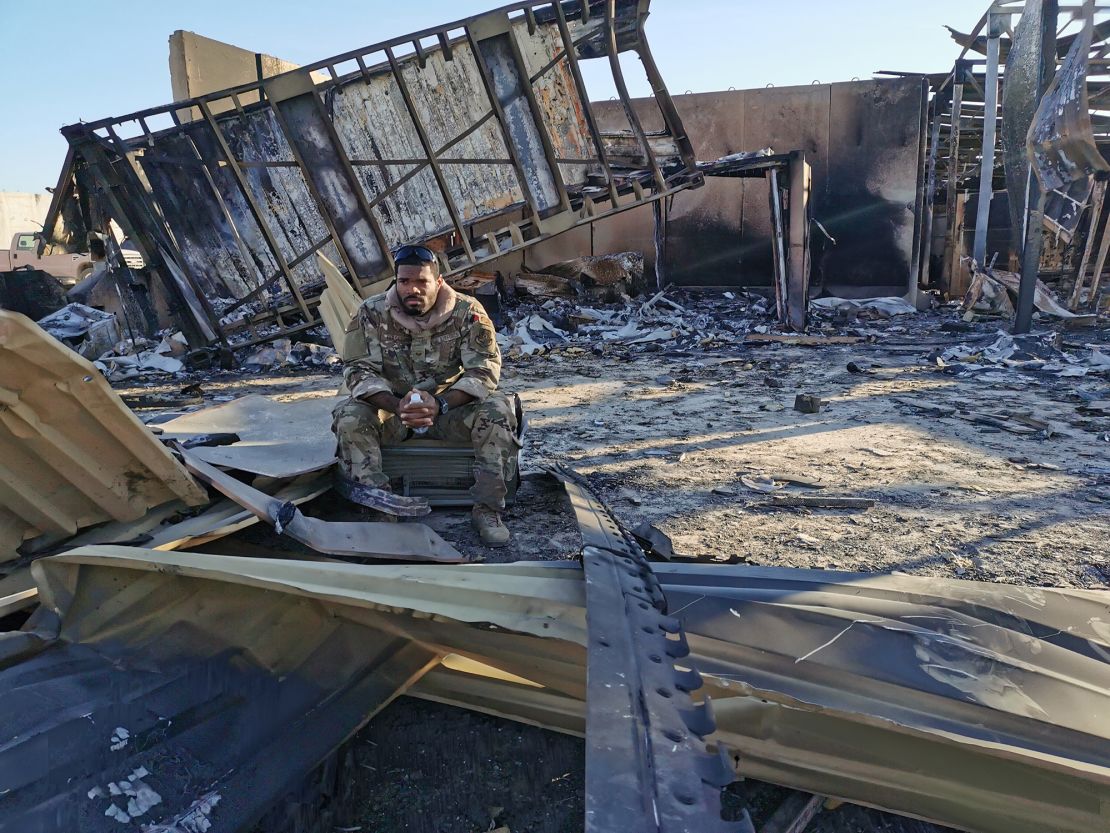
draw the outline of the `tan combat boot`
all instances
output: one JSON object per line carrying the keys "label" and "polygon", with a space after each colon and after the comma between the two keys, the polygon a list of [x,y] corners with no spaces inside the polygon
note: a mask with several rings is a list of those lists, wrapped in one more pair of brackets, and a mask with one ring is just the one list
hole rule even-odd
{"label": "tan combat boot", "polygon": [[472,510],[472,526],[478,533],[483,544],[490,547],[503,547],[508,545],[510,538],[510,532],[502,521],[498,511],[479,505],[475,505]]}

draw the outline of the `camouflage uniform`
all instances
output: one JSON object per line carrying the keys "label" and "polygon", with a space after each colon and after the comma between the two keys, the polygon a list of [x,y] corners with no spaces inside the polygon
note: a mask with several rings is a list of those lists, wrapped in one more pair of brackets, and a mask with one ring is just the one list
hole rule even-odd
{"label": "camouflage uniform", "polygon": [[454,292],[444,285],[440,292],[451,291],[458,299],[446,319],[424,330],[401,326],[387,293],[365,300],[357,316],[366,342],[367,356],[348,362],[344,379],[351,396],[333,411],[333,429],[338,439],[338,456],[344,476],[368,486],[381,487],[389,482],[382,470],[381,445],[396,445],[413,435],[396,414],[380,410],[364,401],[380,391],[402,397],[413,389],[440,395],[452,388],[469,394],[475,399],[440,416],[421,438],[474,444],[477,473],[471,493],[477,505],[496,510],[504,509],[507,480],[515,469],[518,442],[515,400],[496,390],[502,362],[493,326],[477,299]]}

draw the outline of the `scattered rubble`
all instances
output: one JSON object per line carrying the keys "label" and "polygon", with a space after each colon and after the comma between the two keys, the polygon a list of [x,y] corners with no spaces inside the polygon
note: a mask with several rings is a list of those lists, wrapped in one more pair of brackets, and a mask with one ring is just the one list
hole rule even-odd
{"label": "scattered rubble", "polygon": [[66,306],[38,320],[38,325],[49,334],[72,348],[80,355],[89,359],[95,359],[112,348],[121,338],[115,315],[76,303]]}
{"label": "scattered rubble", "polygon": [[[963,300],[963,308],[967,314],[975,313],[998,316],[1008,319],[1014,315],[1020,287],[1021,275],[1001,270],[982,270],[972,263],[972,282]],[[1080,316],[1062,306],[1044,282],[1038,279],[1036,283],[1034,302],[1035,308],[1042,313],[1055,318],[1074,321],[1080,319],[1089,323],[1094,320],[1091,315]]]}
{"label": "scattered rubble", "polygon": [[508,289],[510,293],[527,297],[550,298],[554,296],[572,297],[581,301],[606,302],[617,302],[623,297],[638,295],[645,289],[643,255],[639,252],[621,252],[609,255],[582,257],[514,275]]}
{"label": "scattered rubble", "polygon": [[312,367],[340,368],[343,362],[334,347],[303,341],[294,344],[290,339],[278,339],[250,353],[241,362],[245,369],[257,372],[298,365]]}

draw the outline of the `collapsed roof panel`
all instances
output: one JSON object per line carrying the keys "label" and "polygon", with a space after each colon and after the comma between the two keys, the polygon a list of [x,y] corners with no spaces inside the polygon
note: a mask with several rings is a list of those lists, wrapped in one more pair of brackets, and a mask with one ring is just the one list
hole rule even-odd
{"label": "collapsed roof panel", "polygon": [[[312,256],[319,251],[338,265],[359,289],[393,272],[390,250],[402,242],[436,239],[450,275],[573,227],[700,183],[689,142],[649,53],[643,30],[648,0],[573,0],[561,3],[523,2],[350,52],[257,82],[117,118],[63,128],[71,147],[78,202],[104,204],[82,215],[85,223],[112,216],[137,245],[155,274],[196,303],[178,299],[179,313],[203,318],[206,329],[244,341],[245,329],[267,321],[288,332],[320,322],[315,306],[324,281]],[[618,53],[629,49],[639,53],[655,94],[664,129],[645,132],[634,113],[617,136],[602,135],[593,116],[578,61],[607,57],[618,90],[625,89]],[[59,199],[45,225],[57,243],[79,238],[69,198]]]}
{"label": "collapsed roof panel", "polygon": [[79,529],[110,520],[129,521],[138,519],[154,506],[177,500],[193,506],[209,502],[204,491],[110,388],[98,369],[18,313],[0,310],[0,561],[16,558],[16,548],[26,539],[44,536],[56,540],[71,537]]}
{"label": "collapsed roof panel", "polygon": [[[112,800],[104,785],[144,768],[143,782],[163,799],[140,819],[168,823],[212,791],[222,798],[209,815],[216,829],[231,829],[262,812],[273,792],[250,792],[264,767],[292,761],[306,773],[321,750],[300,748],[328,716],[326,738],[344,737],[391,697],[415,684],[415,694],[576,733],[585,730],[587,605],[583,571],[573,564],[370,566],[96,547],[34,563],[44,606],[24,631],[0,639],[0,691],[22,699],[1,716],[0,774],[5,804],[0,830],[37,831],[34,819],[89,818],[89,831],[120,829],[103,814]],[[910,577],[738,566],[666,564],[653,567],[673,613],[684,624],[692,654],[685,663],[699,670],[713,699],[718,732],[709,739],[736,748],[742,774],[985,833],[1103,830],[1110,791],[1106,705],[1110,692],[1108,612],[1105,594]],[[277,708],[252,708],[271,694],[275,675],[285,678]],[[431,659],[452,654],[474,661],[443,669]],[[215,773],[201,793],[190,792],[198,774]],[[38,643],[37,657],[18,659]],[[61,742],[77,731],[81,743]]]}

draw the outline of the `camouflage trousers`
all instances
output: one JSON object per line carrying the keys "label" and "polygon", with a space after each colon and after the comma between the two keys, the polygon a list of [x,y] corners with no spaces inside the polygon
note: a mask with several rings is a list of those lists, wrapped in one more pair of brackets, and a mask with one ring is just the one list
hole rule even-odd
{"label": "camouflage trousers", "polygon": [[515,470],[516,458],[520,443],[516,435],[517,422],[514,398],[496,390],[481,402],[471,402],[440,416],[424,435],[413,435],[397,415],[357,400],[349,399],[339,404],[333,411],[333,430],[337,437],[339,463],[344,476],[364,485],[379,488],[389,484],[383,470],[381,447],[400,444],[411,437],[457,443],[470,443],[474,446],[476,462],[475,484],[470,491],[475,503],[496,510],[504,509],[507,490],[506,482]]}

